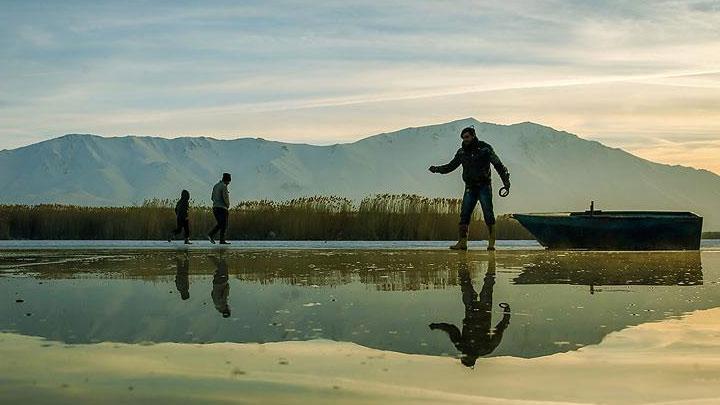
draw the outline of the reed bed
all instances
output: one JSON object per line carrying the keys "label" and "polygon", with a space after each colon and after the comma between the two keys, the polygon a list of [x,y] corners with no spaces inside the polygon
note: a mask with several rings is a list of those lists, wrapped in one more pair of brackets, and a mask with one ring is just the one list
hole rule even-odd
{"label": "reed bed", "polygon": [[[457,225],[461,203],[458,199],[430,198],[414,195],[386,195],[368,197],[359,202],[336,196],[318,196],[282,201],[244,201],[231,208],[227,239],[240,240],[450,240],[457,238]],[[175,225],[174,201],[153,199],[139,206],[117,207],[92,207],[68,205],[0,205],[0,239],[81,240],[163,240]],[[191,236],[195,239],[204,238],[206,233],[215,224],[211,208],[191,204],[190,215]],[[516,221],[506,216],[499,216],[497,225],[498,239],[532,239],[531,235]],[[471,239],[485,239],[488,233],[477,212],[470,227]]]}

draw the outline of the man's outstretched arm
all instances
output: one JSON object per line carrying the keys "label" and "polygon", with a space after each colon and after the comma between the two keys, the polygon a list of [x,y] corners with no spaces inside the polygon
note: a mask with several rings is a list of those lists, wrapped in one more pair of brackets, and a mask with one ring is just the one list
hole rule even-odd
{"label": "man's outstretched arm", "polygon": [[491,353],[501,342],[505,331],[509,325],[511,317],[511,313],[510,306],[506,303],[501,303],[500,306],[504,310],[502,318],[496,326],[493,334],[490,340],[489,348]]}
{"label": "man's outstretched arm", "polygon": [[501,161],[492,148],[490,148],[490,161],[501,178],[504,186],[508,188],[510,187],[510,176],[509,172],[507,168]]}
{"label": "man's outstretched arm", "polygon": [[431,323],[429,326],[432,331],[438,329],[443,331],[447,333],[451,341],[456,345],[461,339],[461,333],[459,329],[454,325],[446,323]]}
{"label": "man's outstretched arm", "polygon": [[457,152],[453,159],[448,163],[444,165],[436,166],[431,166],[429,169],[430,172],[435,173],[445,174],[449,173],[453,171],[459,167],[461,163],[461,158]]}

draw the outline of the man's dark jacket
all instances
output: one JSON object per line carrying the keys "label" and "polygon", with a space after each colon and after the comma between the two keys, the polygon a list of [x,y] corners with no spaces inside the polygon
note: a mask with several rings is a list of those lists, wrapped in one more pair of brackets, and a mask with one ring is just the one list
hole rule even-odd
{"label": "man's dark jacket", "polygon": [[445,174],[452,172],[462,164],[463,170],[462,178],[467,186],[489,185],[491,181],[490,163],[494,166],[501,178],[504,186],[510,187],[510,176],[508,170],[502,163],[490,145],[484,142],[475,139],[470,145],[461,147],[457,152],[452,160],[447,164],[435,167],[435,172]]}

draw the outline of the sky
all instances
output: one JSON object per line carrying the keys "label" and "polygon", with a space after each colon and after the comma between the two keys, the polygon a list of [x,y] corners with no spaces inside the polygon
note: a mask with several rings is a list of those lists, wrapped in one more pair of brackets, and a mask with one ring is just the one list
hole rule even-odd
{"label": "sky", "polygon": [[532,121],[623,149],[650,160],[707,169],[720,174],[720,31],[720,1],[666,1],[662,0],[594,1],[324,1],[125,1],[121,2],[0,0],[0,148],[15,148],[70,133],[91,133],[101,135],[211,136],[217,138],[258,137],[282,141],[327,144],[354,141],[373,134],[469,117],[502,124]]}

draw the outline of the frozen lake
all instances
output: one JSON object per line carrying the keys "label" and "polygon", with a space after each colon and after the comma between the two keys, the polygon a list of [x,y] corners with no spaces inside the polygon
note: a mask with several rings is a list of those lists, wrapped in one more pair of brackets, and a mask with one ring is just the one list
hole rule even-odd
{"label": "frozen lake", "polygon": [[[79,401],[168,401],[191,398],[191,402],[222,402],[241,393],[250,401],[292,402],[297,394],[323,402],[389,399],[412,402],[424,397],[441,401],[478,402],[538,400],[572,402],[636,403],[720,398],[716,380],[720,367],[720,247],[712,240],[699,252],[585,252],[545,251],[532,241],[501,242],[497,253],[483,251],[481,242],[469,253],[446,251],[447,242],[236,242],[227,249],[200,243],[189,248],[165,242],[22,242],[0,243],[0,356],[0,378],[9,389],[0,391],[0,400],[57,403]],[[622,381],[633,380],[634,392],[625,396],[608,396],[607,388]],[[553,385],[542,381],[548,375],[567,380]],[[585,387],[585,391],[567,390],[567,384]]]}
{"label": "frozen lake", "polygon": [[[196,241],[191,245],[184,245],[180,240],[169,243],[165,241],[105,240],[98,241],[92,240],[0,240],[0,250],[7,249],[136,249],[168,250],[185,249],[191,250],[220,249],[230,250],[235,249],[425,249],[435,249],[444,250],[455,241],[270,241],[266,240],[250,241],[231,241],[231,245],[213,245],[206,241]],[[544,249],[536,240],[499,240],[497,244],[498,249],[513,250],[521,250]],[[720,239],[701,241],[702,249],[720,249]],[[469,241],[470,249],[484,249],[488,244],[484,241]]]}

